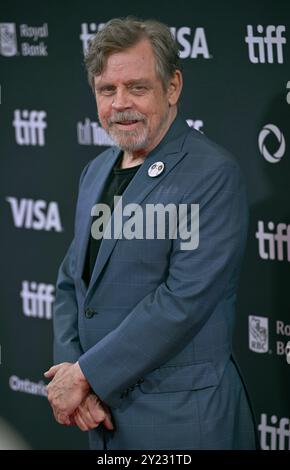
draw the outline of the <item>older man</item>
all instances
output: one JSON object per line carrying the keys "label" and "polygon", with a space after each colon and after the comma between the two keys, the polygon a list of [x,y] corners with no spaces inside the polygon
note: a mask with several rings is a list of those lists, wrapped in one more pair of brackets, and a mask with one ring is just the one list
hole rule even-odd
{"label": "older man", "polygon": [[59,271],[54,312],[55,364],[45,375],[52,380],[48,386],[48,397],[58,423],[76,424],[83,430],[90,430],[91,449],[249,449],[255,448],[254,424],[243,383],[232,355],[232,339],[237,285],[247,232],[247,209],[244,185],[237,164],[227,152],[196,131],[190,129],[178,113],[178,105],[182,84],[177,47],[167,27],[159,22],[127,18],[111,20],[92,40],[86,59],[89,80],[95,94],[100,122],[117,145],[88,163],[81,176],[76,214],[75,235]]}

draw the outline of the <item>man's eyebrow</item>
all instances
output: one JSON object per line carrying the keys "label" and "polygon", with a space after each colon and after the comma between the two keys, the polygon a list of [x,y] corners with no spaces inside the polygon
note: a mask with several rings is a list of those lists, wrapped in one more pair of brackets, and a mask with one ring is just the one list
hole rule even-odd
{"label": "man's eyebrow", "polygon": [[142,78],[138,78],[140,79],[132,79],[127,81],[126,84],[128,86],[136,84],[145,84],[143,85],[149,84],[149,80]]}
{"label": "man's eyebrow", "polygon": [[108,82],[109,83],[104,82],[102,83],[101,83],[95,86],[95,90],[100,91],[104,89],[108,89],[108,88],[112,89],[115,88],[115,84],[114,86],[113,84]]}
{"label": "man's eyebrow", "polygon": [[[128,86],[139,84],[147,85],[149,84],[149,80],[144,78],[140,78],[136,79],[131,79],[125,82],[125,85]],[[115,85],[109,82],[104,82],[95,86],[95,90],[97,91],[101,91],[105,89],[114,89],[115,87]]]}

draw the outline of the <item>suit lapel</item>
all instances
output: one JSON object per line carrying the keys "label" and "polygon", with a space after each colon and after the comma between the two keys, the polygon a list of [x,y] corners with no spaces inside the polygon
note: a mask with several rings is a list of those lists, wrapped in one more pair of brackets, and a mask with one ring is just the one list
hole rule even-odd
{"label": "suit lapel", "polygon": [[[117,241],[122,235],[122,227],[114,233],[114,228],[113,223],[114,219],[114,215],[120,207],[132,203],[141,204],[145,198],[172,170],[184,156],[186,154],[182,150],[183,144],[186,136],[190,130],[184,121],[179,117],[177,117],[161,143],[150,153],[127,187],[118,203],[114,209],[111,219],[108,224],[101,243],[97,258],[88,288],[87,299],[92,292],[92,289],[106,264],[115,246]],[[155,161],[162,161],[165,165],[164,171],[158,176],[153,178],[148,175],[148,169]],[[112,238],[105,238],[111,224]],[[86,236],[88,239],[91,219],[86,232]],[[106,175],[103,179],[103,184],[110,171],[109,172],[107,167]],[[103,185],[99,192],[101,193]],[[113,164],[110,167],[112,170]]]}

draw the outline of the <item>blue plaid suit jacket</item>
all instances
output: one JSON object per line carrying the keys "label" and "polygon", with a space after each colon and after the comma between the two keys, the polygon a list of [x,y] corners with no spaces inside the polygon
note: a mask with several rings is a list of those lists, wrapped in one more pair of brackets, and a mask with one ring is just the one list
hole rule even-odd
{"label": "blue plaid suit jacket", "polygon": [[[75,222],[74,238],[59,270],[54,315],[54,363],[78,361],[93,390],[111,409],[115,427],[115,431],[108,431],[101,425],[90,433],[90,444],[92,449],[254,449],[254,426],[243,383],[232,357],[232,338],[235,316],[235,306],[240,267],[246,240],[248,212],[244,185],[237,163],[226,151],[195,130],[189,128],[181,117],[177,116],[161,143],[149,154],[123,194],[123,208],[127,203],[150,204],[199,204],[199,246],[194,250],[180,250],[180,239],[103,239],[89,286],[84,285],[82,275],[91,223],[91,209],[100,197],[108,176],[120,153],[119,148],[110,148],[89,163],[81,175]],[[156,178],[148,177],[148,167],[158,160],[165,164],[165,170]]]}

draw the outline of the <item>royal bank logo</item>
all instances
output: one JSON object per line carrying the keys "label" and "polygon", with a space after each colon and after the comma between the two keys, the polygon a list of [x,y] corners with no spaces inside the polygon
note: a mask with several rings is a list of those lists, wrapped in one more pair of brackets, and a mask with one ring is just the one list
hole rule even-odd
{"label": "royal bank logo", "polygon": [[5,199],[10,205],[14,226],[18,228],[49,231],[53,230],[57,232],[63,231],[57,202],[53,201],[48,202],[44,200],[35,200],[23,198],[19,199],[9,196]]}
{"label": "royal bank logo", "polygon": [[84,122],[77,122],[77,140],[80,145],[87,145],[108,146],[112,146],[117,144],[113,141],[104,129],[96,122],[91,121],[89,118],[85,118]]}
{"label": "royal bank logo", "polygon": [[51,284],[39,283],[33,281],[31,282],[24,280],[22,283],[22,289],[20,293],[20,296],[22,300],[22,307],[23,313],[26,317],[50,320],[52,317],[52,305],[55,299],[54,294],[55,287]]}
{"label": "royal bank logo", "polygon": [[276,63],[283,64],[283,47],[286,43],[286,38],[281,34],[285,33],[286,29],[284,25],[272,26],[274,25],[269,25],[264,28],[261,24],[257,26],[257,34],[254,34],[253,25],[247,25],[247,35],[244,39],[248,45],[248,52],[250,61],[255,64],[260,63],[270,63],[268,64]]}
{"label": "royal bank logo", "polygon": [[249,349],[254,352],[260,353],[264,353],[268,352],[269,348],[269,334],[268,319],[267,317],[253,316],[249,316],[248,322],[249,336]]}
{"label": "royal bank logo", "polygon": [[[274,124],[266,124],[260,132],[258,138],[258,144],[260,152],[267,162],[272,163],[277,163],[281,160],[285,153],[286,145],[284,136],[280,129]],[[270,137],[268,136],[274,136],[278,143],[278,147],[275,152],[270,153],[267,145],[267,141]]]}
{"label": "royal bank logo", "polygon": [[17,44],[16,27],[15,23],[0,23],[0,54],[3,56],[8,57],[15,56],[18,52],[17,48]]}
{"label": "royal bank logo", "polygon": [[260,433],[260,443],[262,450],[290,450],[290,420],[284,416],[280,419],[275,415],[271,416],[268,423],[268,416],[266,413],[262,413],[261,416],[260,424],[258,425],[258,429]]}
{"label": "royal bank logo", "polygon": [[34,110],[30,111],[26,110],[20,110],[18,109],[14,111],[14,115],[13,126],[15,130],[15,139],[17,144],[20,145],[45,146],[45,129],[47,128],[46,117],[46,111],[38,111]]}
{"label": "royal bank logo", "polygon": [[274,354],[281,359],[290,363],[290,343],[289,339],[290,335],[290,324],[280,319],[272,320],[271,329],[271,344],[269,349],[269,321],[267,317],[257,316],[249,316],[249,320],[248,324],[249,330],[249,349],[254,352],[259,353],[263,353]]}
{"label": "royal bank logo", "polygon": [[28,56],[48,56],[46,41],[45,40],[48,36],[48,24],[44,22],[42,26],[32,26],[25,24],[20,24],[17,31],[17,27],[16,23],[0,23],[0,55],[7,57],[12,57],[17,55]]}

